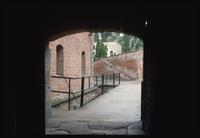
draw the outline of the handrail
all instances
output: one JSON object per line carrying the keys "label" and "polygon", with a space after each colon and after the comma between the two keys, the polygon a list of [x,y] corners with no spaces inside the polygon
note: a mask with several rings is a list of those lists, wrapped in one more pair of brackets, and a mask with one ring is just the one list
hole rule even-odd
{"label": "handrail", "polygon": [[[75,77],[69,77],[59,76],[61,75],[55,76],[54,75],[50,77],[54,78],[58,78],[71,79],[79,79],[83,78],[96,77],[101,77],[103,75],[97,75],[89,76]],[[107,74],[102,74],[105,75],[109,75]],[[117,74],[116,72],[115,74]]]}
{"label": "handrail", "polygon": [[[106,90],[104,88],[112,86],[113,88],[117,85],[115,85],[116,78],[116,74],[118,74],[119,75],[118,77],[119,81],[118,79],[118,85],[120,84],[120,73],[115,73],[111,74],[95,75],[88,76],[76,77],[68,77],[57,75],[56,76],[54,75],[50,77],[55,78],[60,78],[64,79],[68,87],[68,91],[51,90],[51,92],[63,93],[68,94],[68,110],[70,110],[70,99],[71,101],[70,94],[74,95],[73,96],[72,99],[76,97],[75,96],[74,94],[77,92],[73,92],[71,88],[71,83],[70,83],[71,81],[70,80],[75,79],[81,79],[81,85],[80,89],[81,88],[79,92],[81,92],[80,99],[80,103],[79,103],[76,98],[76,100],[78,104],[80,104],[81,108],[84,104],[83,105],[84,101],[83,103],[85,93],[84,92],[87,88],[86,86],[85,88],[85,84],[84,82],[85,78],[88,78],[88,88],[90,88],[91,87],[90,84],[90,78],[93,77],[96,79],[96,85],[94,82],[94,86],[101,87],[101,94],[105,94],[104,93]],[[107,83],[106,85],[106,81],[108,80],[110,80],[108,79],[112,80],[112,84],[111,85]],[[98,79],[100,76],[101,78],[101,82],[100,84],[102,85],[98,85],[99,80]],[[69,83],[68,85],[67,78],[68,80],[69,78]]]}

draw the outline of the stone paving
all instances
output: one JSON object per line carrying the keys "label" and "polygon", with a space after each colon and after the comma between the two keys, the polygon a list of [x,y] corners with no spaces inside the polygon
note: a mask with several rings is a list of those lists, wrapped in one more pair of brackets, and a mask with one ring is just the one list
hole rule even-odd
{"label": "stone paving", "polygon": [[67,111],[61,108],[52,108],[52,115],[49,123],[46,129],[46,134],[60,134],[81,135],[85,134],[90,135],[142,135],[143,133],[142,128],[142,124],[140,120],[141,106],[141,85],[140,81],[123,81],[120,85],[101,96],[79,109]]}
{"label": "stone paving", "polygon": [[54,123],[51,124],[49,128],[46,128],[46,134],[51,135],[57,134],[78,135],[119,135],[143,135],[142,126],[142,125],[141,121],[133,122],[119,122],[101,121],[63,121],[65,122],[60,122],[56,124]]}

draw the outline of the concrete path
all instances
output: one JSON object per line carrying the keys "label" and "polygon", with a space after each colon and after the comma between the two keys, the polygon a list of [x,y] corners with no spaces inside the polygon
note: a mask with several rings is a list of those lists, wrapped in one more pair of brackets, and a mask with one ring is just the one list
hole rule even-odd
{"label": "concrete path", "polygon": [[140,81],[122,81],[120,85],[101,96],[79,109],[67,111],[60,108],[52,108],[52,117],[48,127],[46,130],[46,134],[119,134],[144,134],[141,130],[141,124],[140,120],[141,116],[141,85]]}

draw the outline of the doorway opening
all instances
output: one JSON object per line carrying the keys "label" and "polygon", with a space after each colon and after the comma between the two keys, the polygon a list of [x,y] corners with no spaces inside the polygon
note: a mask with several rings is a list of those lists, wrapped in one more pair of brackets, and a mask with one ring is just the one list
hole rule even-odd
{"label": "doorway opening", "polygon": [[61,37],[55,40],[49,42],[49,55],[50,59],[49,64],[50,69],[49,82],[49,91],[46,96],[48,99],[48,105],[50,120],[46,127],[46,134],[113,134],[118,135],[122,134],[133,135],[143,134],[141,123],[141,83],[143,79],[143,49],[144,45],[143,40],[138,37],[116,32],[80,32]]}

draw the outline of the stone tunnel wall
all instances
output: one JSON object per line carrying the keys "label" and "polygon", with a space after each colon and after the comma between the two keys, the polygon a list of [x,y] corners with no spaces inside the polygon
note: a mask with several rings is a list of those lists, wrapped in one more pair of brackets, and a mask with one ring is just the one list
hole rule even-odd
{"label": "stone tunnel wall", "polygon": [[131,52],[114,56],[105,58],[103,60],[113,66],[111,67],[107,64],[101,60],[96,61],[94,64],[94,74],[97,75],[105,74],[116,73],[120,72],[121,74],[121,80],[135,80],[139,79],[142,80],[143,78],[143,50],[139,50],[137,51]]}

